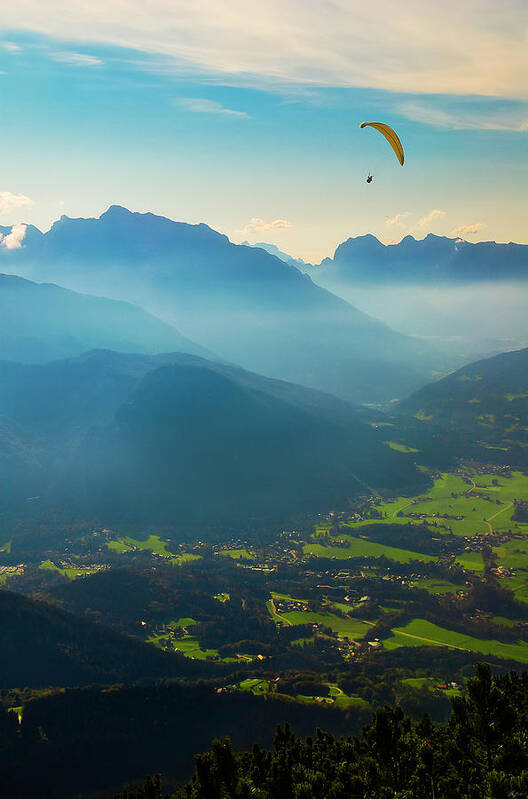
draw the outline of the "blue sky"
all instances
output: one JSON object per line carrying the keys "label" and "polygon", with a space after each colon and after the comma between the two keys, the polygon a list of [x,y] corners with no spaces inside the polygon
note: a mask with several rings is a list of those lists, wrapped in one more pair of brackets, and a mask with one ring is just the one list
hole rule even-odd
{"label": "blue sky", "polygon": [[[238,241],[271,241],[290,253],[317,262],[348,236],[371,232],[390,242],[410,232],[419,238],[431,232],[468,238],[528,242],[528,115],[526,51],[528,16],[525,5],[512,0],[509,20],[495,15],[488,0],[469,1],[472,14],[459,21],[457,32],[437,30],[436,4],[408,5],[406,19],[385,26],[356,3],[287,0],[282,6],[271,0],[266,10],[232,0],[219,4],[151,0],[147,22],[136,0],[92,2],[88,21],[85,3],[50,0],[43,15],[40,4],[25,0],[0,34],[0,78],[2,166],[0,178],[0,225],[28,221],[46,229],[59,215],[94,216],[113,202],[191,222],[204,221]],[[398,130],[406,151],[406,165],[401,168],[381,136],[358,125],[364,120],[386,120]],[[375,175],[372,185],[364,183],[368,169]],[[377,15],[392,4],[382,0]]]}

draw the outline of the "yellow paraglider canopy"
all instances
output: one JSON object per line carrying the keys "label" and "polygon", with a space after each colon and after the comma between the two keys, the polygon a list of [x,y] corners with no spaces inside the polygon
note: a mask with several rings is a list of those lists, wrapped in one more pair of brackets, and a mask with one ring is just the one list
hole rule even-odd
{"label": "yellow paraglider canopy", "polygon": [[364,122],[359,126],[362,128],[369,126],[374,128],[380,132],[387,140],[393,149],[398,159],[399,163],[403,166],[404,162],[404,151],[400,139],[393,129],[388,125],[384,123],[374,122]]}

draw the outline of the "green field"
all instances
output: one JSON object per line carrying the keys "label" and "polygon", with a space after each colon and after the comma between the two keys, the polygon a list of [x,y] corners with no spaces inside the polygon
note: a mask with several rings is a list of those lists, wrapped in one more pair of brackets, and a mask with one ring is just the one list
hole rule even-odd
{"label": "green field", "polygon": [[369,630],[372,625],[357,619],[349,617],[342,617],[334,613],[303,611],[293,611],[280,614],[278,612],[275,617],[271,614],[276,622],[280,620],[289,625],[314,624],[321,624],[329,628],[339,636],[345,636],[352,639],[364,638],[368,634]]}
{"label": "green field", "polygon": [[499,565],[517,570],[528,570],[528,540],[512,539],[507,542],[493,548],[493,552],[497,555],[497,561]]}
{"label": "green field", "polygon": [[152,553],[166,557],[171,557],[174,555],[167,549],[167,543],[163,541],[156,535],[151,535],[145,540],[134,539],[127,536],[121,537],[113,541],[107,542],[106,546],[114,552],[121,553],[137,550],[148,551]]}
{"label": "green field", "polygon": [[[354,696],[348,696],[335,683],[325,683],[329,688],[329,696],[321,698],[319,695],[298,695],[294,698],[299,702],[312,704],[323,699],[325,703],[331,704],[342,709],[347,709],[352,707],[363,708],[367,708],[368,704],[363,698]],[[272,685],[269,680],[254,678],[249,678],[239,682],[238,689],[245,691],[249,691],[255,694],[265,694],[271,691]]]}
{"label": "green field", "polygon": [[396,442],[390,441],[385,441],[384,443],[389,446],[393,450],[408,454],[411,453],[418,453],[419,450],[410,446]]}
{"label": "green field", "polygon": [[183,553],[171,558],[169,562],[173,565],[182,565],[194,562],[203,558],[201,555],[190,553]]}
{"label": "green field", "polygon": [[465,551],[456,557],[455,562],[459,564],[466,569],[472,571],[482,572],[484,569],[484,563],[481,552],[476,551]]}
{"label": "green field", "polygon": [[0,547],[0,552],[2,552],[11,553],[12,539],[11,539],[6,542]]}
{"label": "green field", "polygon": [[514,593],[515,597],[518,601],[527,602],[528,604],[528,571],[517,569],[515,577],[510,577],[502,578],[500,582],[501,585]]}
{"label": "green field", "polygon": [[[475,475],[468,470],[466,474],[474,480],[477,492],[485,494],[493,501],[472,497],[466,495],[472,488],[472,484],[466,484],[461,476],[449,473],[444,473],[436,479],[430,490],[414,498],[402,497],[376,505],[376,509],[383,515],[381,519],[367,519],[362,521],[345,523],[341,526],[356,529],[376,523],[422,523],[422,520],[404,515],[398,517],[398,512],[406,510],[413,513],[426,515],[425,523],[450,526],[456,535],[470,535],[489,532],[488,520],[494,530],[503,531],[510,529],[528,534],[528,523],[513,522],[511,518],[513,511],[511,504],[514,499],[528,499],[528,476],[518,472],[513,472],[510,478],[490,474],[486,475]],[[317,526],[315,530],[325,535],[332,524],[328,522]],[[463,519],[443,519],[439,514],[447,514],[451,516],[463,516]],[[495,500],[499,500],[501,504],[497,505]]]}
{"label": "green field", "polygon": [[264,694],[268,692],[270,685],[269,681],[264,679],[254,678],[249,678],[240,682],[238,686],[240,690],[249,691],[255,694]]}
{"label": "green field", "polygon": [[460,590],[463,590],[464,586],[458,585],[439,578],[426,578],[414,581],[409,585],[427,591],[432,594],[438,594],[455,593]]}
{"label": "green field", "polygon": [[220,555],[229,557],[236,560],[253,560],[255,556],[254,553],[252,553],[245,548],[241,548],[239,549],[235,549],[221,550]]}
{"label": "green field", "polygon": [[460,695],[461,691],[459,688],[437,689],[436,686],[441,681],[430,677],[422,677],[418,678],[406,678],[402,680],[402,683],[414,689],[420,689],[427,686],[431,690],[436,690],[440,692],[445,696],[449,698],[451,697]]}
{"label": "green field", "polygon": [[226,592],[222,592],[213,596],[214,599],[222,603],[224,603],[228,601],[230,601],[230,594]]}
{"label": "green field", "polygon": [[50,560],[45,560],[39,565],[39,569],[56,571],[68,578],[73,579],[95,573],[97,569],[86,567],[69,568],[59,567]]}
{"label": "green field", "polygon": [[445,646],[513,660],[524,663],[528,662],[528,642],[520,641],[515,644],[477,638],[457,632],[445,629],[423,619],[415,619],[403,627],[393,629],[394,637],[386,639],[384,643],[385,648],[390,650],[402,646],[413,646],[436,645]]}
{"label": "green field", "polygon": [[307,603],[307,600],[294,597],[290,595],[282,593],[275,592],[271,591],[271,596],[275,599],[290,601],[293,601],[305,604]]}
{"label": "green field", "polygon": [[347,541],[348,547],[324,546],[316,543],[303,546],[304,554],[327,558],[346,559],[356,557],[379,557],[383,556],[396,562],[407,563],[412,560],[433,561],[437,559],[432,556],[386,545],[368,541],[368,540],[347,535],[339,535],[339,539]]}

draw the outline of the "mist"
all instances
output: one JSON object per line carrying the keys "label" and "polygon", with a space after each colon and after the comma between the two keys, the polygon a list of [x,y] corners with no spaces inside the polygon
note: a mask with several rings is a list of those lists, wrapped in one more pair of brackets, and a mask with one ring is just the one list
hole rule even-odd
{"label": "mist", "polygon": [[465,352],[470,356],[514,349],[528,345],[528,318],[526,312],[528,301],[528,282],[507,282],[499,283],[493,282],[435,286],[391,284],[374,285],[333,283],[331,290],[364,312],[384,322],[399,332],[409,335],[437,339],[461,354]]}

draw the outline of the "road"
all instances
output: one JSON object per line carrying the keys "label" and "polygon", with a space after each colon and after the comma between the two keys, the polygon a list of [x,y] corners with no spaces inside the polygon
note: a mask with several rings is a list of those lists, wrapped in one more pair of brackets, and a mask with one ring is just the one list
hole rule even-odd
{"label": "road", "polygon": [[498,516],[503,513],[507,510],[514,506],[512,500],[509,504],[502,508],[494,514],[486,519],[485,522],[489,529],[489,533],[492,534],[494,533],[493,526],[489,523]]}
{"label": "road", "polygon": [[292,622],[277,612],[274,600],[275,599],[271,598],[270,603],[271,613],[273,617],[279,621],[284,623],[290,626],[293,626]]}
{"label": "road", "polygon": [[436,645],[444,646],[456,649],[460,651],[467,651],[465,648],[442,642],[437,641],[408,633],[401,631],[393,631],[396,635],[400,635],[408,637],[417,640]]}

